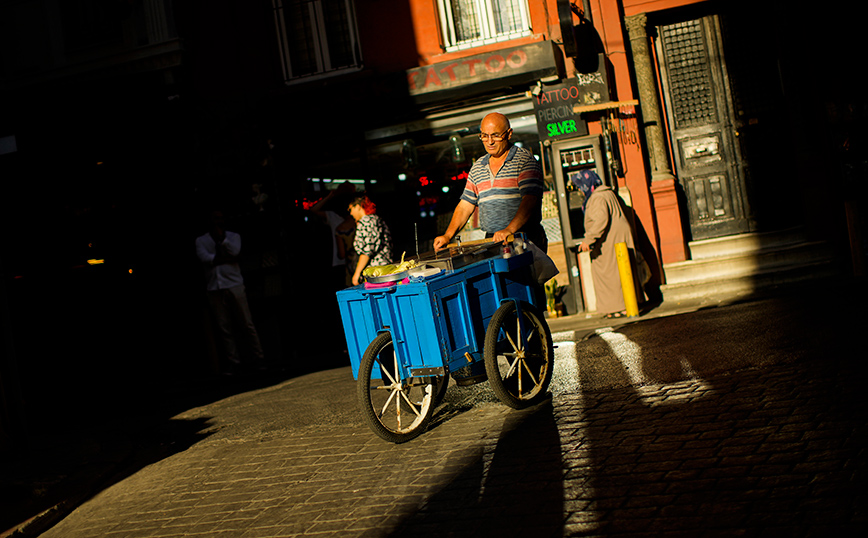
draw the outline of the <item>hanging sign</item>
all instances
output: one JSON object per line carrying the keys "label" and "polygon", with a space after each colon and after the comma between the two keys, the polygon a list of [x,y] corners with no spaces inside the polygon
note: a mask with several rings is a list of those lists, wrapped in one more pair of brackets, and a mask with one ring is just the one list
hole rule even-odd
{"label": "hanging sign", "polygon": [[609,101],[609,93],[605,70],[601,63],[600,71],[584,74],[580,73],[558,84],[550,85],[543,85],[534,97],[534,107],[540,140],[556,140],[587,135],[588,131],[587,124],[580,114],[574,112],[575,105],[589,105]]}
{"label": "hanging sign", "polygon": [[559,76],[562,68],[558,61],[559,57],[552,42],[546,41],[522,46],[496,50],[487,53],[459,58],[449,61],[412,69],[406,72],[409,95],[418,103],[468,96],[520,84],[531,84],[540,79]]}

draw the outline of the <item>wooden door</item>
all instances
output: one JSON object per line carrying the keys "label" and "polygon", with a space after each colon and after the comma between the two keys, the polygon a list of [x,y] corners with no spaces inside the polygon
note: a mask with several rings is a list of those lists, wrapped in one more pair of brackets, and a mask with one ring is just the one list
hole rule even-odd
{"label": "wooden door", "polygon": [[750,231],[753,226],[746,194],[745,168],[738,142],[728,78],[721,42],[717,15],[710,15],[657,26],[657,51],[672,147],[675,171],[684,193],[689,219],[691,240],[705,239]]}

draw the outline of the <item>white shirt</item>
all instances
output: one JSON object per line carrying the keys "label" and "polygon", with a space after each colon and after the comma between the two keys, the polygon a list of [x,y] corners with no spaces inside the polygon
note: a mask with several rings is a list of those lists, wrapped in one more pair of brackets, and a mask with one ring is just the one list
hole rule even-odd
{"label": "white shirt", "polygon": [[[206,268],[207,288],[210,291],[230,288],[243,285],[243,280],[238,262],[225,263],[217,265],[212,265],[217,253],[218,245],[210,234],[204,234],[196,239],[196,255]],[[239,256],[241,248],[241,239],[239,234],[226,230],[224,241],[220,244],[225,250],[226,254],[233,256]]]}

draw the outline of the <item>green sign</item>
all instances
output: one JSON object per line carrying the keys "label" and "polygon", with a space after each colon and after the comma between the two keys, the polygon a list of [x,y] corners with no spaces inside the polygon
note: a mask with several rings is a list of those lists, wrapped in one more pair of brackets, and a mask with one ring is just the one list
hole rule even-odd
{"label": "green sign", "polygon": [[534,97],[534,107],[540,139],[553,140],[588,135],[587,121],[580,115],[573,112],[575,105],[587,105],[610,101],[604,63],[600,62],[600,71],[589,73],[580,73],[558,84],[541,86]]}
{"label": "green sign", "polygon": [[546,124],[547,133],[549,138],[571,134],[582,135],[587,134],[587,127],[585,123],[581,121],[582,127],[584,132],[580,133],[579,126],[574,118],[558,122]]}

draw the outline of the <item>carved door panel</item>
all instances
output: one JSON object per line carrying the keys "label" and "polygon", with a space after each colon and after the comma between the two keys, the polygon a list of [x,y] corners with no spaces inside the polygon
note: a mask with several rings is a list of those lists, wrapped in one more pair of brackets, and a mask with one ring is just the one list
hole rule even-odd
{"label": "carved door panel", "polygon": [[720,33],[716,15],[657,26],[657,52],[672,144],[674,167],[685,195],[692,240],[703,239],[741,233],[752,229],[745,193],[744,166],[738,144],[725,63],[720,42]]}

